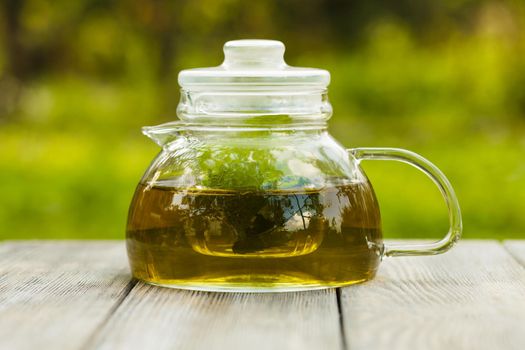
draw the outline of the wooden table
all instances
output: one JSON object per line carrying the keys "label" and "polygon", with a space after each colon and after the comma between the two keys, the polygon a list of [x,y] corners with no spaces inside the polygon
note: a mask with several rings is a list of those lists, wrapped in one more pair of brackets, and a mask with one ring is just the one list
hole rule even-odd
{"label": "wooden table", "polygon": [[0,349],[331,349],[525,349],[525,241],[463,241],[446,255],[427,257],[392,258],[383,262],[375,280],[351,287],[308,292],[253,294],[192,292],[150,286],[130,280],[124,243],[119,241],[15,241],[0,243]]}

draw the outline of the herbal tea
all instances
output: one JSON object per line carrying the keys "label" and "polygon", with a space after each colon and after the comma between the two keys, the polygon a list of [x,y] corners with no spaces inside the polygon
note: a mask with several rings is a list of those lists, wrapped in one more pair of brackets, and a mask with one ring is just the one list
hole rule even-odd
{"label": "herbal tea", "polygon": [[224,289],[286,289],[323,287],[351,284],[371,279],[375,274],[382,247],[379,210],[373,191],[368,181],[330,186],[320,190],[248,191],[181,189],[158,183],[153,185],[139,184],[130,209],[127,230],[128,253],[134,277],[151,283],[182,288],[217,290]]}
{"label": "herbal tea", "polygon": [[[397,148],[345,148],[330,135],[327,129],[332,110],[327,93],[331,75],[325,69],[290,67],[284,60],[284,43],[271,40],[228,41],[224,46],[224,61],[220,66],[183,70],[177,78],[182,91],[176,114],[181,120],[144,128],[142,132],[162,148],[146,171],[131,203],[127,229],[128,253],[133,276],[148,283],[190,289],[244,291],[268,291],[301,290],[352,284],[373,278],[382,256],[434,255],[447,251],[459,238],[462,229],[460,209],[452,187],[444,175],[429,161],[413,152]],[[364,160],[397,161],[413,165],[431,178],[438,187],[448,207],[450,229],[443,240],[427,244],[384,246],[382,242],[379,209],[374,192],[359,163]]]}

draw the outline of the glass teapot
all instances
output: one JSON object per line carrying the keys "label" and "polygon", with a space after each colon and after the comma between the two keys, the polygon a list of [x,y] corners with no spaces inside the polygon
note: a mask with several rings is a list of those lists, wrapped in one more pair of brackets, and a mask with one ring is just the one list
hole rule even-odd
{"label": "glass teapot", "polygon": [[[183,70],[179,73],[181,96],[177,112],[181,120],[157,126],[143,128],[144,133],[162,147],[138,185],[130,208],[127,226],[127,250],[134,278],[153,284],[178,288],[221,291],[289,291],[344,286],[372,279],[383,257],[440,254],[451,248],[461,235],[461,214],[453,189],[441,171],[426,159],[410,151],[390,148],[362,148],[346,149],[327,132],[327,122],[333,111],[326,95],[330,77],[326,70],[288,66],[284,60],[284,45],[277,40],[239,40],[227,42],[224,47],[225,59],[219,67]],[[407,245],[385,245],[382,240],[379,208],[373,188],[359,164],[363,160],[395,160],[413,165],[432,179],[439,189],[448,207],[450,229],[443,239],[435,243]]]}

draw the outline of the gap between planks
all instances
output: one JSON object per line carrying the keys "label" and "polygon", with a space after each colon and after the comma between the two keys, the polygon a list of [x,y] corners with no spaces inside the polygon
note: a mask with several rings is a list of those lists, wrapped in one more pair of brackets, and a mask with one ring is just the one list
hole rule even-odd
{"label": "gap between planks", "polygon": [[336,288],[337,307],[339,315],[339,323],[340,331],[342,342],[342,349],[344,350],[348,350],[348,346],[346,338],[346,334],[344,322],[344,315],[342,305],[342,296],[341,298],[342,289],[340,288]]}
{"label": "gap between planks", "polygon": [[503,242],[503,246],[510,255],[521,265],[525,268],[525,240],[506,240],[504,241]]}
{"label": "gap between planks", "polygon": [[155,287],[139,282],[91,344],[92,349],[141,349],[145,348],[166,349],[247,349],[343,349],[335,289],[329,289],[306,292],[280,293],[221,293],[190,291]]}
{"label": "gap between planks", "polygon": [[138,282],[135,278],[131,278],[123,291],[121,296],[115,303],[111,308],[102,322],[97,326],[89,337],[87,341],[84,345],[79,348],[83,350],[91,348],[93,345],[93,340],[97,338],[99,334],[109,322],[118,309],[129,295]]}
{"label": "gap between planks", "polygon": [[[370,349],[385,350],[414,348],[429,349],[511,349],[522,350],[525,342],[522,326],[525,322],[525,270],[516,260],[525,261],[525,242],[511,244],[505,248],[497,241],[470,241],[462,241],[453,249],[444,255],[417,258],[409,257],[387,259],[382,265],[376,279],[364,284],[342,289],[341,299],[344,316],[347,344],[351,350]],[[515,252],[513,257],[506,248]],[[523,252],[519,257],[517,251]]]}
{"label": "gap between planks", "polygon": [[111,317],[112,311],[129,288],[130,278],[124,243],[120,241],[10,241],[0,244],[0,349],[79,349],[104,320]]}
{"label": "gap between planks", "polygon": [[[486,287],[492,283],[505,283],[512,288],[499,288],[497,292],[504,295],[495,296],[497,300],[504,302],[513,301],[514,294],[523,295],[525,279],[524,269],[525,263],[525,241],[507,241],[502,245],[489,241],[462,241],[459,246],[449,253],[439,257],[405,258],[388,259],[383,265],[376,280],[360,285],[329,291],[327,297],[320,292],[312,292],[310,300],[306,305],[313,303],[315,307],[305,314],[310,317],[309,322],[319,325],[328,322],[331,326],[322,330],[329,329],[329,337],[320,338],[312,337],[312,332],[315,328],[307,327],[299,332],[307,337],[307,341],[299,339],[295,342],[297,346],[306,344],[309,349],[324,343],[323,348],[346,349],[348,345],[352,350],[370,348],[364,346],[362,341],[366,334],[374,331],[373,323],[363,331],[360,318],[368,312],[366,306],[373,308],[381,308],[381,300],[365,305],[365,309],[361,313],[357,312],[370,297],[391,289],[397,289],[389,291],[390,299],[389,304],[393,301],[408,303],[415,313],[424,313],[428,303],[432,304],[447,305],[439,294],[443,291],[439,284],[444,283],[446,287],[451,289],[464,288],[458,278],[463,278],[472,287],[479,283],[483,285],[476,291],[481,294],[485,293],[482,287]],[[180,303],[174,302],[172,297],[165,297],[169,294],[179,294],[178,298],[189,303],[196,300],[190,296],[204,294],[200,292],[175,291],[149,286],[128,279],[123,281],[120,274],[123,268],[127,272],[127,262],[124,256],[124,265],[122,265],[122,252],[108,254],[115,256],[98,261],[101,253],[112,251],[111,245],[124,245],[120,242],[116,243],[108,242],[65,242],[58,244],[64,250],[71,250],[69,254],[64,255],[64,251],[49,248],[52,242],[41,242],[7,243],[8,248],[15,252],[15,261],[6,261],[6,253],[10,253],[5,244],[0,246],[0,263],[0,272],[4,272],[1,267],[5,265],[9,266],[16,262],[19,269],[18,274],[28,277],[44,267],[36,264],[32,251],[39,251],[38,244],[45,251],[46,265],[53,266],[66,256],[73,260],[73,265],[66,263],[66,269],[70,274],[74,268],[80,269],[82,273],[104,270],[100,276],[107,278],[117,278],[125,283],[120,292],[116,293],[113,289],[109,291],[103,282],[98,288],[103,288],[99,293],[109,293],[117,296],[104,303],[108,305],[107,311],[104,316],[93,319],[93,315],[87,310],[80,308],[89,315],[81,314],[79,321],[84,322],[88,321],[92,324],[91,328],[87,327],[84,336],[76,346],[67,347],[74,344],[64,337],[58,336],[54,339],[45,337],[45,330],[53,332],[58,328],[63,332],[69,328],[60,318],[50,323],[40,324],[44,327],[36,327],[34,320],[29,320],[29,325],[40,332],[37,336],[31,336],[31,328],[26,325],[25,329],[29,331],[23,339],[25,346],[10,348],[31,348],[37,346],[41,349],[56,348],[118,348],[120,344],[124,348],[134,348],[142,343],[133,344],[133,339],[119,343],[122,339],[115,338],[111,332],[118,328],[122,336],[126,337],[126,325],[129,331],[129,324],[120,325],[125,321],[126,316],[143,316],[155,311],[155,304],[152,309],[141,299],[145,296],[156,303],[169,306],[165,312],[169,312],[171,303],[188,310],[184,302]],[[511,332],[501,339],[501,343],[495,343],[494,332],[502,329],[498,323],[503,322],[509,326],[508,330],[512,331],[512,324],[501,319],[501,315],[483,309],[481,313],[468,314],[467,327],[469,321],[475,321],[476,317],[496,317],[497,321],[485,330],[479,330],[476,337],[468,339],[469,332],[464,334],[453,332],[449,334],[443,332],[444,339],[429,338],[430,343],[423,344],[428,348],[448,346],[459,349],[468,348],[473,345],[478,345],[480,349],[496,346],[500,349],[514,349],[516,343],[522,344],[525,340],[522,336],[517,338],[516,332]],[[247,316],[246,312],[256,312],[264,309],[272,298],[267,296],[267,301],[258,306],[257,297],[248,297],[228,295],[211,294],[200,298],[200,309],[197,314],[208,328],[218,328],[220,333],[222,320],[217,320],[215,316],[207,312],[204,300],[215,303],[221,303],[226,312],[236,308],[238,303],[244,303],[244,309],[240,308],[240,319],[237,323],[225,322],[225,327],[232,326],[231,330],[236,327],[242,326],[251,328],[252,336],[260,324],[255,323],[255,329],[252,320],[242,319]],[[373,348],[378,349],[384,348],[394,349],[400,345],[415,345],[422,340],[421,336],[426,334],[425,322],[411,325],[409,315],[404,319],[397,318],[387,312],[392,305],[383,305],[386,309],[381,311],[375,321],[387,322],[390,327],[398,328],[409,327],[405,332],[418,331],[423,334],[411,339],[413,344],[400,344],[395,336],[388,338],[389,331],[388,327],[379,331],[374,339]],[[265,338],[272,338],[276,327],[269,327],[262,338],[255,334],[255,338],[258,342],[253,343],[243,333],[231,334],[221,341],[224,345],[234,343],[239,349],[248,345],[253,348],[271,345],[272,341]],[[174,339],[170,332],[174,332],[169,323],[155,335],[164,339],[163,344],[165,348],[170,348],[176,343],[180,343],[180,339]],[[518,300],[512,307],[516,310],[511,310],[502,305],[503,309],[497,311],[507,316],[517,315],[521,321],[523,314],[519,311],[525,311],[523,303]],[[323,318],[320,323],[315,320],[316,313],[321,313],[327,306],[336,317],[335,322]],[[181,342],[191,348],[197,348],[201,345],[218,345],[201,338],[192,343]],[[283,294],[276,294],[280,297],[287,300],[280,305],[285,308],[290,303],[301,309],[301,303],[295,298],[283,297]],[[460,297],[468,304],[473,297],[468,290],[460,289]],[[442,316],[444,321],[454,323],[454,317],[462,318],[461,309],[454,314]],[[297,308],[285,310],[275,310],[278,317],[285,318],[289,312],[296,312]],[[182,321],[182,331],[192,332],[192,325],[184,324],[184,316],[177,321]],[[477,269],[492,276],[496,281],[487,280]],[[273,345],[288,345],[287,348],[295,348],[294,343],[281,342]],[[6,307],[0,298],[0,316]],[[445,266],[456,266],[459,271],[449,270]],[[489,299],[484,301],[492,304],[497,309],[498,304],[494,304],[494,300]],[[75,260],[85,263],[74,265]],[[268,317],[265,322],[271,321],[273,317]],[[85,250],[88,245],[93,252]],[[0,292],[6,292],[5,288],[0,288]],[[113,266],[113,273],[107,266]],[[349,295],[354,299],[350,304]],[[473,264],[468,254],[475,260]],[[334,302],[327,302],[331,297]],[[309,295],[310,291],[301,294]],[[385,343],[385,332],[388,340]],[[15,331],[11,335],[20,334]],[[0,346],[4,344],[0,338]],[[148,321],[142,325],[148,326]],[[159,315],[166,319],[166,315]],[[472,333],[472,326],[468,330]],[[469,265],[468,270],[464,265]],[[216,311],[221,311],[220,306]],[[515,278],[515,282],[509,280]],[[263,326],[269,326],[263,322]],[[397,335],[403,336],[403,332]],[[487,257],[482,256],[489,253]],[[431,318],[432,323],[436,321]]]}

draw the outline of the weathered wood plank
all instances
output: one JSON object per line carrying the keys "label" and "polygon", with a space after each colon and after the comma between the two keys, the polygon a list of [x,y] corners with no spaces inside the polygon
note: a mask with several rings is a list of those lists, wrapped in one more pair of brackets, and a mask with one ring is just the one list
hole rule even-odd
{"label": "weathered wood plank", "polygon": [[62,241],[31,241],[29,242],[10,242],[0,245],[0,349],[76,349],[82,347],[88,340],[91,334],[103,323],[130,288],[130,280],[125,252],[124,242]]}
{"label": "weathered wood plank", "polygon": [[104,328],[87,348],[106,349],[259,349],[341,349],[342,341],[335,290],[330,290],[296,293],[243,294],[239,293],[214,293],[183,291],[150,286],[138,283]]}
{"label": "weathered wood plank", "polygon": [[[20,242],[0,245],[0,349],[65,349],[86,348],[119,349],[150,348],[167,349],[218,348],[337,349],[342,347],[335,294],[333,290],[302,293],[269,294],[234,294],[191,292],[165,289],[138,284],[118,308],[130,288],[128,270],[123,242]],[[523,349],[525,336],[522,331],[525,322],[525,269],[516,262],[525,262],[525,241],[505,241],[505,247],[514,258],[495,242],[466,242],[445,255],[434,257],[388,259],[384,262],[376,279],[368,283],[343,289],[341,293],[346,339],[350,349],[442,348],[465,349]]]}
{"label": "weathered wood plank", "polygon": [[504,246],[507,250],[521,265],[525,267],[525,240],[508,240],[503,242]]}
{"label": "weathered wood plank", "polygon": [[375,280],[364,284],[342,289],[341,300],[346,341],[351,350],[367,349],[525,349],[525,270],[495,241],[469,241],[461,243],[451,251],[444,255],[429,257],[394,258],[384,261]]}

